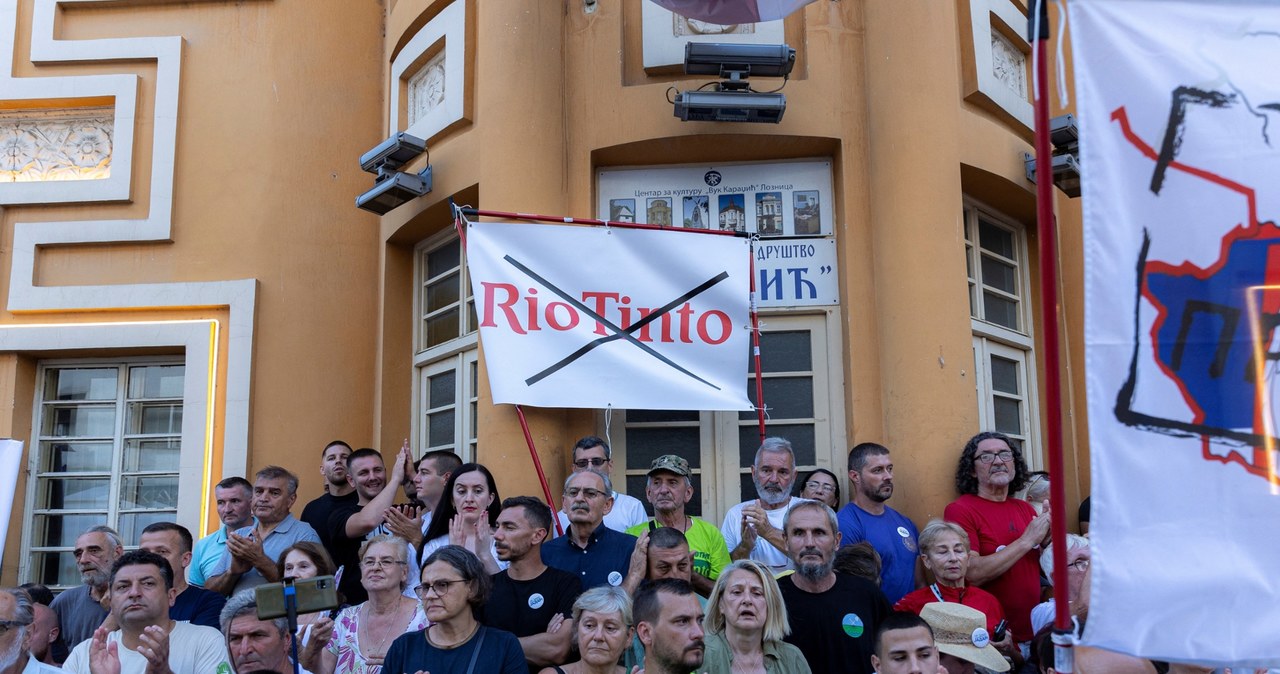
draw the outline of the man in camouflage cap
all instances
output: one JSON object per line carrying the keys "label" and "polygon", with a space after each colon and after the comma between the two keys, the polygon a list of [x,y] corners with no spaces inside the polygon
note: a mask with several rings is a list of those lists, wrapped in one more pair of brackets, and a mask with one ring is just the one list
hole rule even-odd
{"label": "man in camouflage cap", "polygon": [[[687,460],[677,455],[667,454],[657,458],[651,463],[645,497],[654,509],[655,517],[650,521],[633,526],[626,532],[636,536],[659,527],[671,527],[683,532],[693,554],[693,566],[692,585],[699,594],[708,596],[722,569],[730,563],[728,548],[719,528],[706,521],[688,514],[686,508],[693,496],[692,473]],[[638,546],[632,556],[646,554],[642,546]]]}

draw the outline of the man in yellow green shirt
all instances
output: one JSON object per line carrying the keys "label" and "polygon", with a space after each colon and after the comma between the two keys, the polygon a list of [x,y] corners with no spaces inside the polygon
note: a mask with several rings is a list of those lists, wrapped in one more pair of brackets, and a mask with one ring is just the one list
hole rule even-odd
{"label": "man in yellow green shirt", "polygon": [[652,462],[646,489],[646,498],[653,508],[655,516],[652,520],[628,528],[627,533],[638,536],[645,531],[663,527],[676,528],[683,532],[693,554],[692,585],[699,594],[708,596],[722,569],[730,563],[728,548],[718,527],[704,520],[687,514],[686,505],[693,498],[692,473],[686,460],[680,456],[668,454],[659,457]]}

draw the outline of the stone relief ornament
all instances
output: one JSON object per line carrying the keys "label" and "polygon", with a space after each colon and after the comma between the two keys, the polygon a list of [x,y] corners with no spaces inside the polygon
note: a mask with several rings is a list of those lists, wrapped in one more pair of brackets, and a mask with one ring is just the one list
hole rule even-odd
{"label": "stone relief ornament", "polygon": [[1027,96],[1027,86],[1026,55],[1020,50],[1007,38],[998,31],[992,29],[991,36],[992,68],[995,78],[1024,100]]}
{"label": "stone relief ornament", "polygon": [[41,111],[23,110],[0,112],[0,182],[23,182],[102,179],[110,176],[114,119],[109,110],[95,109],[88,114],[84,111]]}
{"label": "stone relief ornament", "polygon": [[445,64],[445,53],[443,50],[421,67],[408,81],[408,122],[410,126],[442,104],[446,95]]}

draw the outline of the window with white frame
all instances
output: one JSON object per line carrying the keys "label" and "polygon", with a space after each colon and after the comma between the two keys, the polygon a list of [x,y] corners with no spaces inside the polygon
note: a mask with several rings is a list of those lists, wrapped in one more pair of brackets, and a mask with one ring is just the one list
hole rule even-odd
{"label": "window with white frame", "polygon": [[417,377],[415,400],[418,456],[427,451],[444,449],[453,451],[467,460],[474,460],[477,431],[477,318],[460,240],[452,231],[425,241],[417,248],[415,262],[417,319],[415,365]]}
{"label": "window with white frame", "polygon": [[[830,321],[823,315],[769,315],[762,318],[761,367],[767,416],[766,435],[785,437],[793,443],[798,475],[818,467],[838,466],[844,462],[843,420],[836,418],[842,408],[839,375],[838,336],[829,335]],[[695,497],[687,510],[718,525],[730,506],[756,496],[750,469],[760,443],[757,413],[628,410],[622,413],[623,433],[613,441],[615,467],[623,466],[627,493],[643,500],[650,462],[664,454],[677,454],[687,459],[694,474]],[[750,361],[747,384],[750,399],[755,402],[754,361]]]}
{"label": "window with white frame", "polygon": [[78,585],[81,581],[72,552],[77,535],[94,525],[106,524],[116,529],[125,541],[136,541],[144,527],[156,521],[176,521],[179,501],[178,485],[185,368],[181,362],[140,361],[108,363],[42,363],[38,371],[37,399],[28,487],[28,512],[32,513],[24,540],[24,580],[59,588]]}
{"label": "window with white frame", "polygon": [[1025,232],[1021,226],[978,204],[969,202],[964,207],[964,233],[975,368],[975,382],[981,429],[1001,432],[1020,442],[1029,463],[1034,467],[1039,465],[1037,414],[1033,394],[1035,390],[1033,340],[1031,325]]}

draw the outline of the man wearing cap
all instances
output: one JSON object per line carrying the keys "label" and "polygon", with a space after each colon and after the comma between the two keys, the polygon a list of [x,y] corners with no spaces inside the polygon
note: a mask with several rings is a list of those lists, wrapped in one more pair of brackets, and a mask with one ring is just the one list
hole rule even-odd
{"label": "man wearing cap", "polygon": [[690,466],[683,457],[669,454],[654,459],[648,472],[646,496],[656,515],[652,520],[630,527],[626,532],[638,537],[645,531],[651,531],[661,527],[669,527],[683,532],[693,556],[693,571],[691,583],[699,595],[708,596],[722,569],[730,563],[728,548],[719,529],[707,521],[687,514],[686,506],[693,496]]}
{"label": "man wearing cap", "polygon": [[977,665],[996,672],[1009,672],[1010,664],[991,643],[990,636],[986,629],[986,616],[976,609],[955,602],[937,602],[924,605],[919,615],[932,628],[942,664],[949,674],[973,674]]}

